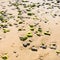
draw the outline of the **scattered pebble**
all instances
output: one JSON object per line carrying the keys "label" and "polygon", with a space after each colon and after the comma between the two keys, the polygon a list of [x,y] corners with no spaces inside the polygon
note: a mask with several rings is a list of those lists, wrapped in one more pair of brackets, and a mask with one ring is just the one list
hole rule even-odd
{"label": "scattered pebble", "polygon": [[46,46],[43,42],[40,47],[40,48],[45,49],[47,48],[47,44]]}
{"label": "scattered pebble", "polygon": [[56,43],[52,43],[49,45],[50,49],[55,49],[56,51],[57,47]]}
{"label": "scattered pebble", "polygon": [[29,46],[31,44],[27,42],[24,42],[23,45],[25,47]]}
{"label": "scattered pebble", "polygon": [[34,46],[32,46],[31,49],[33,51],[38,51],[38,49]]}

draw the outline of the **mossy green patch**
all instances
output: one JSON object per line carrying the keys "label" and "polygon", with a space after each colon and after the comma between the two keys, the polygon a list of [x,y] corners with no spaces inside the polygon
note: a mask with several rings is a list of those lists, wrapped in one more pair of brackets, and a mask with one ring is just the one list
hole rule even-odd
{"label": "mossy green patch", "polygon": [[2,56],[2,58],[3,60],[7,60],[8,59],[7,55],[6,55]]}
{"label": "mossy green patch", "polygon": [[3,29],[4,34],[5,33],[10,32],[10,30],[8,29]]}
{"label": "mossy green patch", "polygon": [[27,36],[28,37],[33,37],[32,33],[28,33]]}
{"label": "mossy green patch", "polygon": [[19,37],[21,41],[23,41],[27,40],[28,37],[26,36],[22,36],[24,37]]}

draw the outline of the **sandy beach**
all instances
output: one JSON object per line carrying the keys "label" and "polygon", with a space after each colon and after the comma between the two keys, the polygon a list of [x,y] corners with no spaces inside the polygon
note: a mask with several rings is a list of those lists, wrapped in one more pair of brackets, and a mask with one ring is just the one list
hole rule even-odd
{"label": "sandy beach", "polygon": [[60,60],[60,1],[58,0],[21,0],[19,1],[15,0],[17,1],[13,0],[0,0],[0,60]]}

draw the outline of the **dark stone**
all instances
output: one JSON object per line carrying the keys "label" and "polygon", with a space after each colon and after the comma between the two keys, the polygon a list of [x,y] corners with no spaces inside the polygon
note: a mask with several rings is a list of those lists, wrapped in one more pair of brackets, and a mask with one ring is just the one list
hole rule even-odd
{"label": "dark stone", "polygon": [[23,41],[27,40],[27,39],[26,35],[25,37],[19,37],[21,41]]}
{"label": "dark stone", "polygon": [[30,39],[29,42],[32,42]]}
{"label": "dark stone", "polygon": [[54,16],[57,16],[57,14],[54,14]]}
{"label": "dark stone", "polygon": [[1,27],[6,28],[7,28],[7,25],[4,25]]}
{"label": "dark stone", "polygon": [[45,49],[47,48],[47,45],[43,44],[39,47]]}
{"label": "dark stone", "polygon": [[29,44],[31,43],[27,43],[27,46],[31,45]]}
{"label": "dark stone", "polygon": [[60,10],[60,6],[56,6],[59,8]]}
{"label": "dark stone", "polygon": [[58,46],[54,43],[53,43],[51,44],[50,45],[50,49],[56,49],[57,47]]}
{"label": "dark stone", "polygon": [[5,28],[9,27],[6,25],[1,25],[0,27]]}
{"label": "dark stone", "polygon": [[50,1],[54,1],[52,0],[47,0]]}
{"label": "dark stone", "polygon": [[23,46],[26,47],[27,47],[27,43],[24,43]]}
{"label": "dark stone", "polygon": [[50,3],[46,3],[45,5],[52,5]]}
{"label": "dark stone", "polygon": [[60,4],[60,0],[56,0],[58,4],[59,2]]}
{"label": "dark stone", "polygon": [[12,53],[16,53],[16,51],[15,51]]}
{"label": "dark stone", "polygon": [[57,1],[57,3],[60,3],[60,1]]}
{"label": "dark stone", "polygon": [[22,44],[24,45],[22,46],[26,47],[30,45],[31,44],[26,42]]}
{"label": "dark stone", "polygon": [[2,37],[0,37],[0,40],[2,40]]}
{"label": "dark stone", "polygon": [[34,51],[38,51],[36,47],[32,46],[31,50]]}

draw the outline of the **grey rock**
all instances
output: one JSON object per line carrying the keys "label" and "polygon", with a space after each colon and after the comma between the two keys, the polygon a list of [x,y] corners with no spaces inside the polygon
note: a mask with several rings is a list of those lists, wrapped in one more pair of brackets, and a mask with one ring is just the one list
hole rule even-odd
{"label": "grey rock", "polygon": [[57,47],[56,43],[51,43],[49,47],[51,48],[49,49],[56,49]]}
{"label": "grey rock", "polygon": [[31,49],[33,51],[38,51],[36,47],[32,46]]}
{"label": "grey rock", "polygon": [[43,44],[40,46],[40,48],[45,49],[47,48],[47,45]]}
{"label": "grey rock", "polygon": [[27,42],[24,42],[23,45],[25,47],[29,46],[31,44]]}

